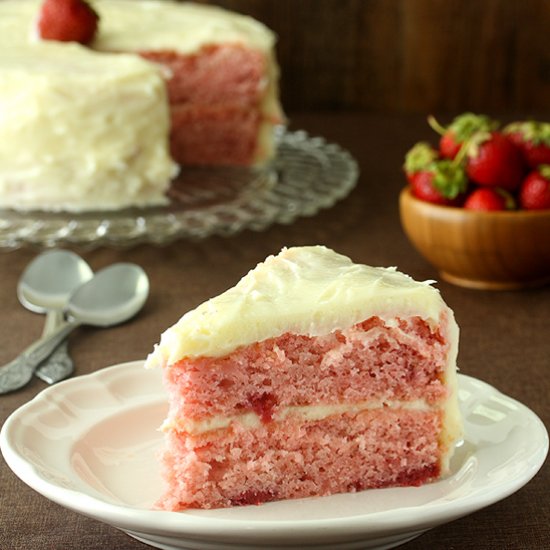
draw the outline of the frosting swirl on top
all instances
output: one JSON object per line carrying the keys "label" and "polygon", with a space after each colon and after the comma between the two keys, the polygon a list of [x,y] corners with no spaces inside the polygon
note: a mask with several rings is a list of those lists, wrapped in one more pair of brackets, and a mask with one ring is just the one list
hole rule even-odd
{"label": "frosting swirl on top", "polygon": [[434,325],[439,322],[443,311],[449,311],[438,291],[428,282],[418,282],[393,268],[377,268],[353,263],[349,258],[322,246],[285,248],[276,256],[271,256],[242,278],[238,284],[220,295],[205,302],[185,315],[174,325],[162,334],[160,342],[149,356],[145,366],[170,365],[185,357],[210,356],[223,356],[241,346],[281,335],[287,332],[315,336],[350,326],[375,315],[390,322],[395,317],[419,316]]}
{"label": "frosting swirl on top", "polygon": [[261,23],[250,17],[213,6],[188,2],[181,2],[150,0],[134,1],[129,9],[127,0],[97,0],[93,4],[101,19],[99,32],[93,44],[93,48],[109,51],[168,50],[172,49],[181,53],[191,53],[206,45],[214,43],[236,43],[267,53],[271,51],[275,41],[275,34]]}
{"label": "frosting swirl on top", "polygon": [[[214,43],[236,43],[268,53],[274,45],[275,35],[266,26],[250,17],[217,7],[189,2],[182,3],[169,0],[94,0],[91,4],[100,17],[98,32],[93,42],[89,45],[91,49],[110,52],[123,51],[172,50],[185,54],[199,50],[202,46]],[[42,45],[47,42],[56,46],[61,50],[67,43],[41,40],[36,33],[36,22],[42,0],[3,0],[0,4],[0,52],[8,48]],[[82,46],[81,50],[85,52],[88,48]]]}

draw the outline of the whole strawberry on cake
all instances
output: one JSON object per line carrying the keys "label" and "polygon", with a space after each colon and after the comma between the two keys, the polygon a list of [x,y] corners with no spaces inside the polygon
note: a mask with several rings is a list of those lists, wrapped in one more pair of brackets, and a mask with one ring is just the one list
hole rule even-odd
{"label": "whole strawberry on cake", "polygon": [[274,153],[273,126],[283,120],[278,99],[278,70],[274,53],[275,36],[268,28],[251,18],[211,6],[155,0],[97,0],[88,3],[81,0],[5,0],[0,3],[0,141],[0,206],[19,209],[74,210],[110,209],[166,203],[165,194],[180,165],[253,166],[266,162]]}
{"label": "whole strawberry on cake", "polygon": [[166,491],[158,506],[171,510],[225,507],[394,486],[416,486],[439,479],[449,473],[449,461],[462,430],[457,398],[456,361],[459,331],[452,313],[429,282],[417,282],[394,269],[375,268],[353,263],[350,259],[322,246],[288,248],[259,264],[234,287],[189,312],[164,333],[145,366],[162,368],[170,408],[163,426],[166,442],[162,460]]}

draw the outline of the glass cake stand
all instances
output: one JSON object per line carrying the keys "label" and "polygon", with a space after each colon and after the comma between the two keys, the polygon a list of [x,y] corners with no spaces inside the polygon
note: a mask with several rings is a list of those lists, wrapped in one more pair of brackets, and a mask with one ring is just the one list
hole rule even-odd
{"label": "glass cake stand", "polygon": [[213,235],[231,235],[244,229],[259,231],[275,223],[287,224],[302,216],[310,216],[346,197],[355,186],[358,176],[358,166],[352,156],[336,144],[328,143],[322,138],[310,136],[303,131],[289,132],[279,129],[277,137],[277,155],[270,165],[261,169],[237,168],[219,168],[185,169],[173,183],[169,192],[169,204],[162,207],[79,213],[19,212],[11,210],[0,210],[0,248],[11,249],[27,246],[50,247],[70,244],[91,248],[102,246],[126,247],[141,243],[166,244],[179,238],[200,239]]}

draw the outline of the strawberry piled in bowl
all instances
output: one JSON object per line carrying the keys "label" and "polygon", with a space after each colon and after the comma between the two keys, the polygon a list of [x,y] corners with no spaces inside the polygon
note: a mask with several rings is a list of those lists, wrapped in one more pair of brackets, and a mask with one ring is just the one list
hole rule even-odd
{"label": "strawberry piled in bowl", "polygon": [[432,117],[429,124],[441,134],[437,148],[426,142],[417,143],[406,155],[404,169],[408,184],[400,193],[400,215],[403,229],[416,249],[437,269],[444,280],[467,288],[505,290],[550,283],[550,123],[533,121],[513,123],[503,128],[489,117],[467,113],[458,117],[447,127],[443,127]]}
{"label": "strawberry piled in bowl", "polygon": [[486,115],[466,113],[458,116],[446,127],[441,126],[433,116],[428,118],[430,125],[440,136],[437,149],[427,142],[419,142],[406,153],[404,169],[412,194],[419,199],[441,205],[456,206],[471,210],[499,211],[504,210],[539,210],[550,209],[550,123],[531,120],[513,123],[501,128],[499,123]]}

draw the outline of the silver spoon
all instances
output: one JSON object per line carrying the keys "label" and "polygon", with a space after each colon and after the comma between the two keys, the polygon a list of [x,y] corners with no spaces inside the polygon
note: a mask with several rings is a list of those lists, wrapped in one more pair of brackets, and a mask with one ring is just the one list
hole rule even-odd
{"label": "silver spoon", "polygon": [[131,318],[143,307],[149,292],[149,283],[147,275],[138,265],[125,263],[119,263],[108,267],[95,274],[93,278],[78,288],[70,298],[65,309],[67,321],[63,322],[50,336],[42,338],[32,344],[15,359],[0,369],[0,394],[9,392],[21,388],[29,382],[36,368],[74,329],[83,324],[101,327],[109,327],[123,322]]}
{"label": "silver spoon", "polygon": [[[36,257],[27,267],[21,277],[17,287],[17,295],[22,305],[33,312],[46,314],[46,320],[41,337],[49,336],[63,321],[63,309],[72,293],[81,285],[92,278],[93,272],[87,263],[79,256],[72,252],[64,250],[51,250],[43,253]],[[74,364],[69,355],[67,341],[63,341],[41,365],[35,370],[35,375],[51,385],[69,376],[74,371]]]}

